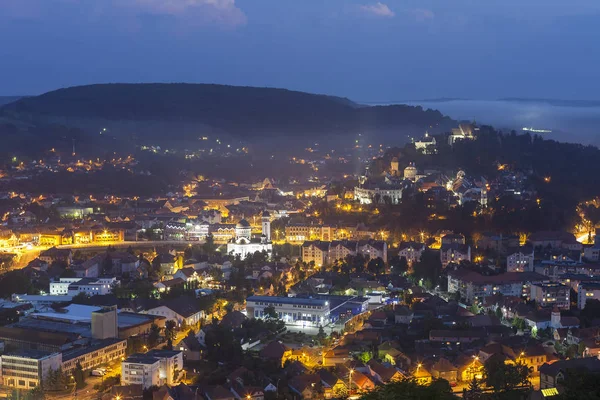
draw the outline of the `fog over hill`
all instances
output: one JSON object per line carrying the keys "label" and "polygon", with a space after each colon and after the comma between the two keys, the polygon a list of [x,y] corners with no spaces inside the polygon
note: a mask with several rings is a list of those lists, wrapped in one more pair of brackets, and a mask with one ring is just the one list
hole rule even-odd
{"label": "fog over hill", "polygon": [[115,135],[135,133],[139,137],[161,138],[167,133],[172,140],[193,139],[202,134],[215,132],[245,139],[260,138],[283,138],[301,135],[307,138],[328,135],[350,135],[361,133],[377,137],[404,138],[408,135],[419,135],[428,129],[433,132],[447,131],[456,123],[437,111],[423,109],[419,106],[398,105],[365,107],[344,98],[270,88],[241,87],[220,85],[175,83],[171,84],[101,84],[61,89],[33,97],[24,98],[0,108],[0,119],[24,122],[36,125],[54,123],[75,127],[94,133],[107,125]]}

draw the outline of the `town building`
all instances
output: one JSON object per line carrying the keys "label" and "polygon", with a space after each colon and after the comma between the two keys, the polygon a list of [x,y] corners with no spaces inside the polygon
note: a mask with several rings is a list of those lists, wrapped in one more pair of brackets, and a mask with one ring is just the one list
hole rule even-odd
{"label": "town building", "polygon": [[75,296],[80,293],[84,293],[90,296],[99,295],[104,295],[112,293],[112,289],[120,283],[112,276],[111,278],[60,278],[58,282],[50,282],[49,287],[49,291],[50,295],[64,295]]}
{"label": "town building", "polygon": [[183,370],[183,352],[179,351],[163,350],[151,350],[146,353],[136,353],[126,358],[121,365],[122,372],[121,377],[121,381],[122,385],[142,385],[144,389],[148,389],[154,386],[173,385],[177,383]]}
{"label": "town building", "polygon": [[385,262],[387,262],[387,243],[384,241],[374,240],[370,239],[372,240],[360,241],[358,242],[357,253],[362,254],[367,260],[371,260],[375,259],[380,258]]}
{"label": "town building", "polygon": [[577,305],[580,310],[584,309],[586,304],[587,300],[593,299],[600,300],[600,282],[581,282],[577,288]]}
{"label": "town building", "polygon": [[538,282],[536,283],[532,283],[530,287],[530,299],[536,301],[536,303],[543,307],[551,307],[556,306],[561,309],[570,309],[570,300],[569,296],[570,290],[568,286],[555,282]]}
{"label": "town building", "polygon": [[334,229],[330,226],[322,225],[300,224],[293,224],[285,227],[285,235],[287,243],[298,244],[308,241],[318,240],[323,241],[331,241],[333,238]]}
{"label": "town building", "polygon": [[227,244],[227,253],[234,256],[238,256],[242,259],[257,252],[265,252],[271,255],[273,250],[271,239],[270,216],[269,211],[264,211],[261,218],[262,220],[262,235],[258,241],[251,239],[251,225],[243,218],[236,226],[236,236],[235,240]]}
{"label": "town building", "polygon": [[415,149],[420,152],[424,154],[437,154],[437,147],[436,149],[437,142],[434,136],[432,136],[427,132],[425,132],[424,136],[419,139],[414,141]]}
{"label": "town building", "polygon": [[467,302],[482,301],[487,297],[500,293],[505,296],[529,297],[530,283],[547,281],[547,278],[536,273],[528,272],[518,273],[514,272],[491,276],[485,276],[471,271],[459,269],[448,273],[448,293],[459,293]]}
{"label": "town building", "polygon": [[532,272],[534,269],[534,250],[532,246],[524,246],[517,248],[513,249],[509,249],[507,253],[507,272]]}
{"label": "town building", "polygon": [[414,263],[419,261],[424,250],[425,250],[425,246],[423,243],[413,242],[402,242],[399,247],[398,256],[400,258],[404,257],[406,260],[409,266],[412,266]]}
{"label": "town building", "polygon": [[471,250],[470,246],[463,244],[459,244],[455,243],[447,244],[442,243],[440,250],[440,259],[441,263],[444,268],[451,263],[459,263],[462,261],[471,261]]}
{"label": "town building", "polygon": [[329,247],[328,255],[328,259],[332,262],[345,259],[348,256],[353,256],[357,254],[357,248],[358,244],[356,241],[342,240],[337,241],[332,241]]}
{"label": "town building", "polygon": [[5,386],[25,390],[30,390],[42,385],[51,371],[56,371],[61,368],[62,356],[60,352],[50,353],[37,350],[29,350],[3,354],[0,358],[0,367],[2,384]]}
{"label": "town building", "polygon": [[301,249],[302,262],[308,263],[313,262],[315,266],[320,267],[329,263],[329,256],[330,242],[320,241],[307,241],[302,244]]}
{"label": "town building", "polygon": [[290,325],[300,325],[325,326],[331,323],[329,302],[327,300],[291,297],[263,296],[252,296],[247,298],[247,303],[246,307],[248,317],[261,319],[265,317],[265,309],[268,307],[273,307],[281,320]]}

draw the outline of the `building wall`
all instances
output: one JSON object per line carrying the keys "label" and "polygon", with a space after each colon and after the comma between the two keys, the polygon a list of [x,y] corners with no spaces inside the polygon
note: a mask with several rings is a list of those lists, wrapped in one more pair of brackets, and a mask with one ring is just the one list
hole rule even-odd
{"label": "building wall", "polygon": [[92,369],[102,364],[120,359],[126,355],[127,340],[123,340],[99,349],[94,349],[89,352],[67,360],[62,363],[62,368],[65,373],[70,374],[76,367],[78,362],[81,363],[83,369],[88,370]]}
{"label": "building wall", "polygon": [[534,254],[515,253],[507,257],[507,272],[525,272],[534,270]]}
{"label": "building wall", "polygon": [[124,362],[122,364],[121,385],[130,385],[141,384],[145,390],[153,386],[162,386],[165,382],[165,378],[161,378],[160,369],[160,361],[156,359],[156,362],[151,364],[147,364]]}
{"label": "building wall", "polygon": [[50,369],[55,370],[60,369],[62,358],[60,353],[54,353],[40,359],[30,358],[25,356],[9,355],[3,355],[0,359],[2,383],[3,385],[20,389],[30,390],[40,385],[45,380]]}
{"label": "building wall", "polygon": [[305,324],[312,325],[326,325],[330,323],[330,311],[328,302],[322,305],[305,305],[294,302],[286,302],[284,298],[279,298],[278,302],[247,301],[247,307],[248,317],[259,318],[264,318],[264,309],[272,305],[280,318],[288,325],[301,325]]}

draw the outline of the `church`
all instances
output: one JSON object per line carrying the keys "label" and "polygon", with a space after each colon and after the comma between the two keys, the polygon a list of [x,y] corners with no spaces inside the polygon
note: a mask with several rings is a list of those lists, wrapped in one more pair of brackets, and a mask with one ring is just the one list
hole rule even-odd
{"label": "church", "polygon": [[259,240],[253,240],[251,236],[251,225],[244,219],[240,220],[235,229],[235,238],[231,242],[227,244],[227,253],[234,256],[240,256],[241,259],[245,259],[249,255],[259,252],[266,251],[271,256],[272,252],[272,248],[270,222],[270,214],[268,211],[264,211],[262,215],[262,234]]}

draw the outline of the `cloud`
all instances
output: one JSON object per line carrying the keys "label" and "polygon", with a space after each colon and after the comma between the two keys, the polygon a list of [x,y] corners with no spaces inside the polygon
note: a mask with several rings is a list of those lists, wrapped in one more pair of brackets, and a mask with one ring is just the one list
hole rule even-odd
{"label": "cloud", "polygon": [[150,15],[175,17],[189,24],[202,25],[219,25],[233,27],[246,24],[247,18],[244,12],[236,5],[235,0],[112,0],[108,1],[70,0],[0,0],[0,16],[16,18],[42,18],[48,15],[50,10],[54,10],[54,16],[59,15],[62,10],[67,15],[74,10],[78,10],[92,14],[96,14],[106,17],[119,17],[125,15]]}
{"label": "cloud", "polygon": [[221,25],[232,26],[237,26],[246,24],[247,18],[243,11],[235,5],[235,0],[113,0],[116,7],[121,7],[125,6],[138,12],[160,15],[167,15],[184,18],[188,20],[192,20],[200,24],[212,23]]}
{"label": "cloud", "polygon": [[434,11],[432,11],[428,9],[415,9],[411,11],[413,15],[418,22],[422,22],[430,20],[433,20],[435,16],[433,12]]}
{"label": "cloud", "polygon": [[394,17],[395,13],[385,4],[380,2],[374,4],[364,5],[360,6],[361,11],[365,13],[373,16],[389,18]]}

